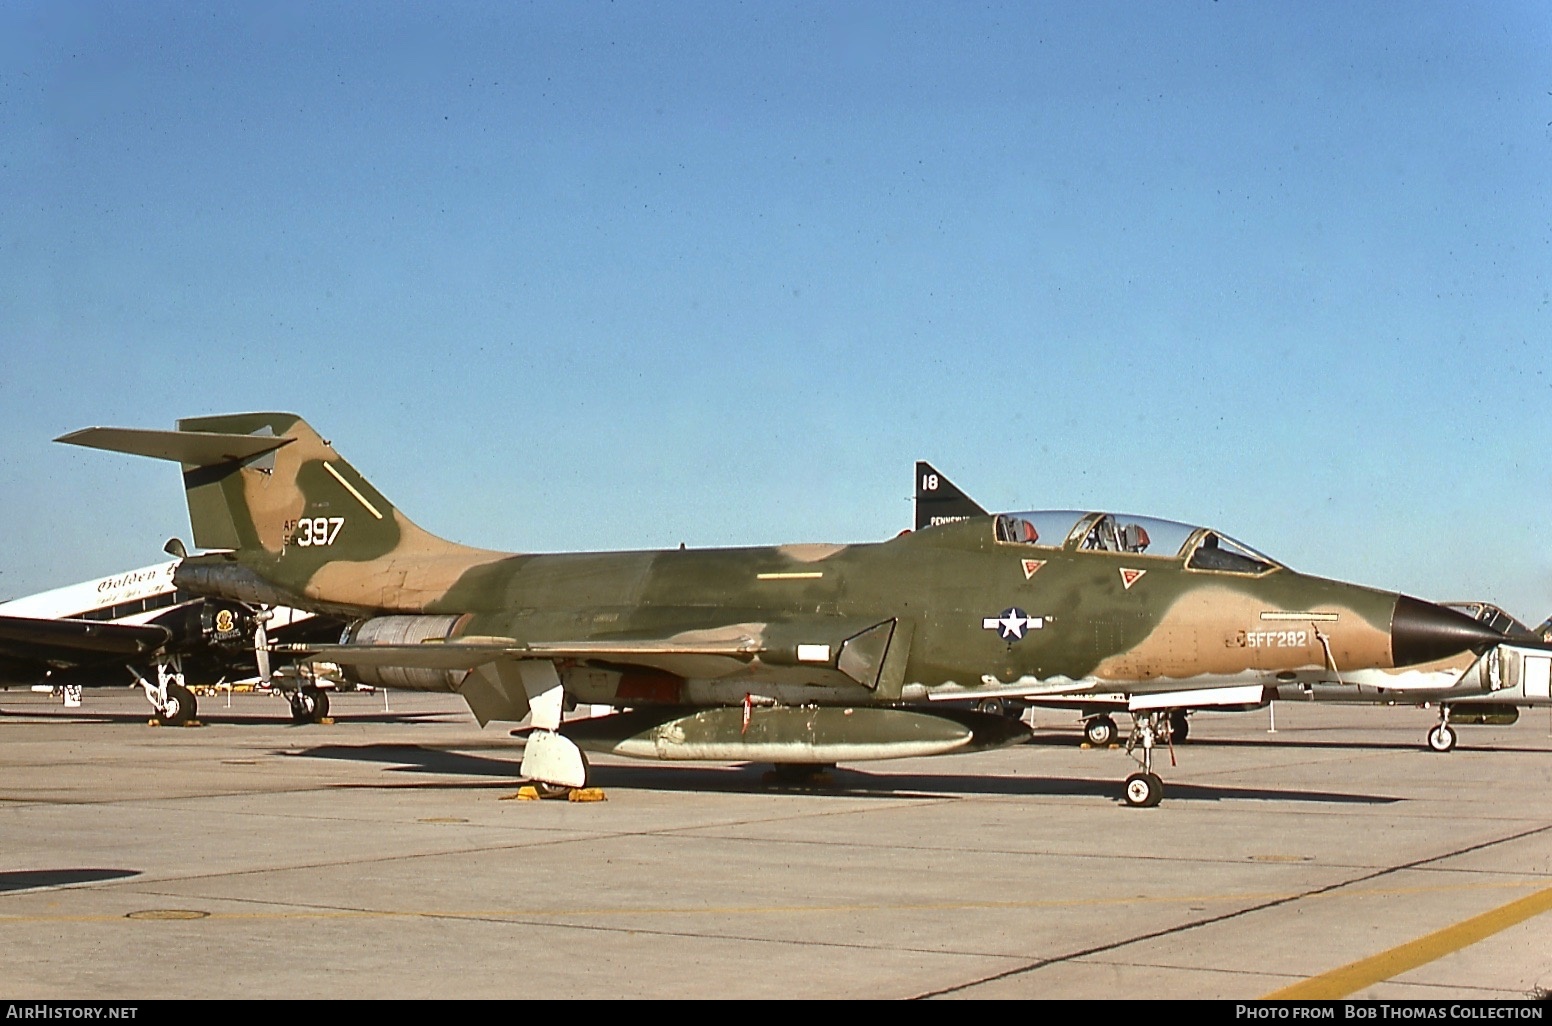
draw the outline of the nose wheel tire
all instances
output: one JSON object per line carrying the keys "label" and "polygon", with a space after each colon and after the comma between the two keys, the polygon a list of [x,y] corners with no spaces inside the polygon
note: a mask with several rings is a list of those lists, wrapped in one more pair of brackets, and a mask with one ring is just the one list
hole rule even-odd
{"label": "nose wheel tire", "polygon": [[1127,804],[1132,807],[1149,808],[1157,806],[1161,801],[1163,794],[1162,779],[1152,772],[1135,773],[1125,781],[1124,797]]}
{"label": "nose wheel tire", "polygon": [[1427,733],[1427,744],[1431,750],[1442,753],[1451,751],[1455,746],[1457,739],[1456,732],[1446,724],[1438,724]]}
{"label": "nose wheel tire", "polygon": [[1117,728],[1115,723],[1109,716],[1099,716],[1087,720],[1084,726],[1085,739],[1092,745],[1096,747],[1107,747],[1114,742],[1117,736]]}

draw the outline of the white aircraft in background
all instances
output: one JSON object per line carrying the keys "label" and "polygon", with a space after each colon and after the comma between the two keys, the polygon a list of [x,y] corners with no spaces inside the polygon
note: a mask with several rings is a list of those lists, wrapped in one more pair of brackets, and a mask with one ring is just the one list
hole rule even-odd
{"label": "white aircraft in background", "polygon": [[[1115,742],[1119,733],[1113,715],[1167,712],[1170,741],[1184,741],[1189,731],[1188,713],[1201,709],[1234,712],[1263,708],[1272,700],[1398,705],[1438,708],[1439,720],[1426,736],[1428,748],[1448,753],[1458,741],[1453,724],[1487,723],[1513,724],[1521,707],[1552,707],[1552,617],[1534,630],[1495,605],[1483,602],[1441,602],[1504,634],[1504,642],[1479,657],[1469,652],[1430,664],[1391,670],[1366,669],[1344,673],[1335,666],[1338,683],[1320,683],[1265,689],[1221,688],[1149,694],[1096,694],[1010,698],[985,697],[976,704],[979,711],[1021,716],[1028,706],[1073,709],[1079,713],[1087,742],[1102,747]],[[925,461],[915,463],[915,530],[974,516],[987,515],[987,511]]]}
{"label": "white aircraft in background", "polygon": [[190,686],[251,681],[274,689],[288,699],[296,722],[319,721],[328,713],[328,695],[311,680],[271,675],[268,646],[274,640],[337,641],[344,625],[337,619],[287,607],[257,608],[235,601],[197,597],[177,588],[174,578],[180,559],[164,562],[0,603],[0,685],[22,685],[62,693],[66,706],[80,706],[83,687],[140,686],[162,723],[183,724],[194,718],[198,703]]}

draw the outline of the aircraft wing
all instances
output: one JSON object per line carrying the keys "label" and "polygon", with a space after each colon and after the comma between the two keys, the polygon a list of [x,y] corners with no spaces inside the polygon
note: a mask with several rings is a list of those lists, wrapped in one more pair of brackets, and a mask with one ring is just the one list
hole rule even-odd
{"label": "aircraft wing", "polygon": [[15,659],[34,660],[54,666],[76,665],[144,654],[165,645],[171,638],[171,632],[161,626],[69,619],[49,619],[0,615],[0,653]]}
{"label": "aircraft wing", "polygon": [[679,641],[664,639],[521,643],[512,638],[473,638],[415,644],[284,644],[273,646],[275,653],[295,658],[320,660],[350,666],[395,666],[442,670],[474,669],[500,659],[531,660],[572,660],[658,667],[675,658],[722,657],[750,661],[759,651],[758,642],[748,637],[721,641]]}
{"label": "aircraft wing", "polygon": [[1260,684],[1250,685],[1217,687],[1129,696],[1128,709],[1134,712],[1142,711],[1223,707],[1242,709],[1258,707],[1267,704],[1267,689]]}
{"label": "aircraft wing", "polygon": [[[1093,682],[1081,680],[1063,680],[1031,685],[1023,684],[1000,686],[993,685],[971,689],[963,688],[948,688],[931,691],[926,696],[930,702],[950,702],[999,698],[1016,699],[1035,702],[1044,697],[1051,697],[1073,695],[1075,702],[1092,694]],[[1100,697],[1116,697],[1108,695]]]}
{"label": "aircraft wing", "polygon": [[1263,685],[1229,685],[1150,693],[1100,692],[1087,691],[1088,684],[1082,681],[1034,687],[1022,686],[990,687],[968,691],[960,690],[934,692],[928,696],[931,701],[947,701],[990,698],[1012,698],[1034,706],[1116,711],[1139,711],[1217,707],[1241,708],[1263,705],[1267,701]]}

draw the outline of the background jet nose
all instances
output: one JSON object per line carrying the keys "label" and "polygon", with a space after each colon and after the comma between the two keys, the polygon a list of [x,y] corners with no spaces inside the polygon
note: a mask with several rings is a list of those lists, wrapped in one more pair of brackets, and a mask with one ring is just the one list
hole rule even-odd
{"label": "background jet nose", "polygon": [[1505,638],[1501,633],[1458,611],[1401,594],[1396,603],[1391,630],[1393,664],[1398,667],[1418,664],[1445,658],[1470,650],[1480,650]]}

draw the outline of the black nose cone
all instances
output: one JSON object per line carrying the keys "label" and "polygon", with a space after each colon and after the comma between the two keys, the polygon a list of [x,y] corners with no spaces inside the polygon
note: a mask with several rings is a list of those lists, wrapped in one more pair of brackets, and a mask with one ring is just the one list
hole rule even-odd
{"label": "black nose cone", "polygon": [[1397,599],[1391,628],[1393,664],[1398,667],[1426,663],[1468,651],[1482,651],[1488,646],[1505,640],[1503,634],[1458,611],[1403,595]]}

